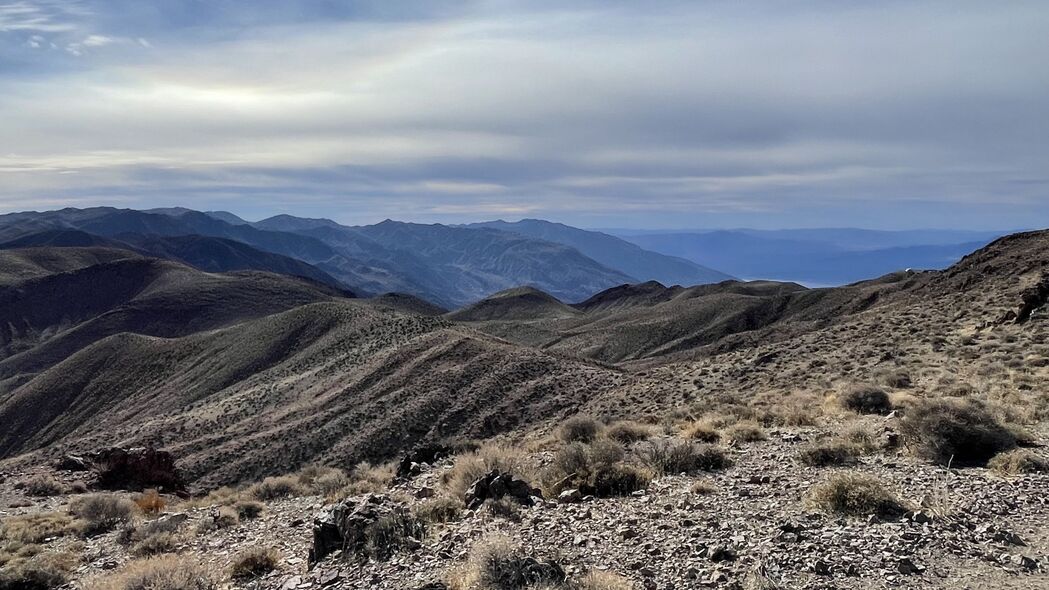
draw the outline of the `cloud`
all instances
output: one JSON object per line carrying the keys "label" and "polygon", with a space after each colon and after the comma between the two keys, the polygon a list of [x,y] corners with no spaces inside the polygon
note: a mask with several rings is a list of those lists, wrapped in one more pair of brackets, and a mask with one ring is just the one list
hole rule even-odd
{"label": "cloud", "polygon": [[[24,57],[26,66],[7,75],[0,65],[0,109],[13,115],[0,139],[1,207],[29,198],[126,199],[145,205],[210,199],[234,210],[307,210],[352,222],[395,217],[432,221],[526,211],[579,223],[684,224],[753,219],[790,225],[890,220],[894,210],[908,213],[898,223],[948,223],[931,215],[958,214],[960,222],[1010,224],[1049,212],[1045,182],[1049,152],[1049,76],[1038,60],[1049,52],[1049,11],[1038,1],[990,7],[978,2],[799,3],[655,2],[640,8],[631,2],[489,2],[466,3],[285,3],[207,3],[197,15],[182,3],[118,2],[83,5],[75,29],[65,29],[62,46],[81,58]],[[46,47],[45,32],[18,40],[22,47]],[[1010,202],[1011,213],[993,205]]]}

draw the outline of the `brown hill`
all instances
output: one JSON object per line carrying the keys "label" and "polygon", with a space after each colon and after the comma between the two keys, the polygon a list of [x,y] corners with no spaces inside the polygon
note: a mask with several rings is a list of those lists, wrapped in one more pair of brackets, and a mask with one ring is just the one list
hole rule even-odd
{"label": "brown hill", "polygon": [[385,460],[413,442],[459,436],[482,437],[519,428],[578,407],[588,395],[619,383],[616,371],[502,343],[451,326],[442,320],[376,309],[366,301],[333,301],[308,305],[224,328],[174,339],[124,334],[111,336],[74,355],[19,387],[0,407],[0,420],[11,426],[0,435],[0,452],[8,456],[36,450],[49,456],[66,449],[88,449],[113,443],[134,444],[152,443],[174,451],[191,478],[208,485],[279,473],[315,460],[349,466],[361,460]]}

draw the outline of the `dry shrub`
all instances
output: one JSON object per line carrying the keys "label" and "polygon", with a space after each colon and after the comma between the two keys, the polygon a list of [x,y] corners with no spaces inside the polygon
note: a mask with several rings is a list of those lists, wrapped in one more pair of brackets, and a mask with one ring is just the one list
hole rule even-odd
{"label": "dry shrub", "polygon": [[399,510],[382,517],[367,526],[364,533],[365,539],[364,553],[377,560],[386,560],[398,551],[414,549],[418,547],[425,532],[425,524],[409,512]]}
{"label": "dry shrub", "polygon": [[625,444],[646,440],[652,436],[652,428],[648,425],[634,421],[626,420],[621,420],[611,424],[606,428],[604,433],[607,438]]}
{"label": "dry shrub", "polygon": [[716,491],[716,486],[708,480],[700,479],[693,484],[690,488],[690,493],[697,495],[707,495]]}
{"label": "dry shrub", "polygon": [[707,443],[715,443],[720,441],[721,435],[710,420],[699,420],[688,425],[682,433],[685,438]]}
{"label": "dry shrub", "polygon": [[303,489],[299,482],[298,478],[293,476],[282,476],[280,477],[267,477],[261,482],[254,485],[250,488],[250,494],[258,500],[265,501],[271,501],[299,495],[303,494]]}
{"label": "dry shrub", "polygon": [[591,570],[574,585],[577,590],[634,590],[637,586],[630,580],[622,576],[609,572],[597,570]]}
{"label": "dry shrub", "polygon": [[493,470],[510,473],[519,478],[528,481],[535,481],[535,475],[530,459],[521,449],[497,444],[488,444],[475,451],[460,455],[456,460],[452,468],[443,474],[441,481],[445,492],[455,498],[462,498],[466,491],[474,482]]}
{"label": "dry shrub", "polygon": [[1003,476],[1013,476],[1030,473],[1042,473],[1049,472],[1049,461],[1029,450],[1023,449],[1015,449],[997,455],[988,462],[988,467]]}
{"label": "dry shrub", "polygon": [[485,501],[481,508],[485,514],[517,523],[521,522],[522,518],[521,511],[521,505],[517,502],[505,497],[498,499],[489,499]]}
{"label": "dry shrub", "polygon": [[840,473],[832,476],[812,489],[808,497],[809,503],[815,508],[828,513],[859,517],[871,515],[886,518],[895,518],[907,512],[907,508],[885,486],[878,478],[858,473]]}
{"label": "dry shrub", "polygon": [[853,453],[857,455],[863,455],[872,453],[880,449],[881,445],[874,433],[871,429],[862,425],[853,425],[848,428],[841,434],[840,438],[842,442],[851,447]]}
{"label": "dry shrub", "polygon": [[134,516],[136,507],[135,503],[123,497],[113,494],[96,493],[79,498],[70,505],[70,512],[83,521],[83,533],[88,534],[98,534],[110,531],[120,525],[130,522]]}
{"label": "dry shrub", "polygon": [[629,495],[633,491],[646,488],[651,479],[651,474],[639,467],[622,462],[625,454],[621,445],[610,440],[596,440],[589,445],[577,442],[571,443],[556,453],[550,464],[543,470],[541,479],[546,492],[554,496],[567,489],[579,489],[583,494],[604,497]]}
{"label": "dry shrub", "polygon": [[908,446],[919,456],[943,465],[985,465],[987,461],[997,454],[1015,447],[1017,442],[1015,433],[1001,424],[982,404],[972,401],[948,400],[932,400],[919,403],[909,410],[900,422],[900,432]]}
{"label": "dry shrub", "polygon": [[463,504],[461,500],[448,497],[435,497],[424,502],[418,505],[414,508],[414,512],[417,517],[425,522],[434,523],[445,523],[454,522],[460,520],[462,516]]}
{"label": "dry shrub", "polygon": [[86,590],[215,590],[218,586],[216,578],[211,571],[197,560],[185,555],[164,555],[145,559],[141,559],[130,562],[116,573],[89,581],[86,585]]}
{"label": "dry shrub", "polygon": [[558,429],[558,437],[565,442],[582,442],[587,443],[593,441],[601,433],[601,425],[593,418],[586,416],[577,416],[565,420]]}
{"label": "dry shrub", "polygon": [[179,545],[182,541],[182,537],[176,533],[163,530],[149,531],[142,534],[131,548],[131,553],[140,557],[150,556],[175,552]]}
{"label": "dry shrub", "polygon": [[752,421],[741,421],[726,428],[723,432],[724,437],[731,443],[757,442],[767,438],[766,434],[762,427],[756,422]]}
{"label": "dry shrub", "polygon": [[639,452],[639,458],[659,474],[668,475],[682,473],[690,474],[702,471],[711,471],[725,468],[731,465],[731,461],[723,449],[713,445],[696,443],[691,441],[677,441],[664,439],[647,443]]}
{"label": "dry shrub", "polygon": [[539,566],[536,560],[526,555],[519,546],[503,535],[494,535],[477,542],[471,550],[466,564],[451,573],[447,581],[450,590],[523,590],[527,588],[558,587],[564,584],[564,574],[560,567],[550,564],[545,567]]}
{"label": "dry shrub", "polygon": [[276,569],[280,563],[281,557],[280,553],[273,548],[261,547],[254,547],[243,551],[234,557],[230,571],[230,576],[235,579],[248,579],[260,577]]}
{"label": "dry shrub", "polygon": [[133,501],[143,513],[149,515],[156,515],[163,511],[167,504],[160,495],[157,489],[147,489]]}
{"label": "dry shrub", "polygon": [[233,506],[239,520],[250,520],[256,518],[261,515],[264,510],[264,504],[256,501],[238,501]]}
{"label": "dry shrub", "polygon": [[27,544],[38,544],[48,538],[65,536],[73,532],[74,527],[72,518],[66,514],[55,512],[46,512],[6,517],[2,521],[0,528],[0,539]]}
{"label": "dry shrub", "polygon": [[355,466],[349,475],[350,483],[343,489],[342,494],[347,495],[358,495],[370,493],[380,493],[386,491],[390,486],[396,474],[396,467],[393,462],[380,465],[373,465],[365,461]]}
{"label": "dry shrub", "polygon": [[876,379],[881,385],[895,389],[902,389],[911,387],[912,383],[911,376],[906,370],[900,369],[884,369],[876,373]]}
{"label": "dry shrub", "polygon": [[830,441],[810,444],[800,450],[797,457],[803,464],[816,467],[839,466],[854,462],[854,447],[840,442]]}
{"label": "dry shrub", "polygon": [[30,478],[23,483],[23,489],[27,495],[39,497],[45,497],[61,495],[67,493],[67,487],[52,476],[40,474]]}
{"label": "dry shrub", "polygon": [[839,403],[844,409],[861,414],[888,414],[893,408],[888,394],[881,388],[871,385],[854,385],[839,395]]}
{"label": "dry shrub", "polygon": [[239,524],[240,518],[237,509],[231,506],[220,506],[212,513],[211,517],[201,522],[197,527],[197,533],[201,535],[217,530],[230,528]]}
{"label": "dry shrub", "polygon": [[69,580],[69,576],[78,563],[78,558],[70,553],[48,552],[43,552],[31,556],[15,558],[3,564],[0,568],[0,590],[48,590],[65,585]]}

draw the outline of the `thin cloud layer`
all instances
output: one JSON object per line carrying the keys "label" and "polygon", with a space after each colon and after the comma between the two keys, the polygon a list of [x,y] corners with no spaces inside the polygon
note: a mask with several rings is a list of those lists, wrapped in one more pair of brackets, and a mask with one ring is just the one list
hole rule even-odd
{"label": "thin cloud layer", "polygon": [[329,2],[0,2],[0,108],[5,115],[0,142],[0,210],[107,204],[142,207],[173,204],[234,210],[251,217],[289,211],[361,224],[389,217],[420,221],[464,221],[496,217],[541,216],[591,226],[819,225],[1025,227],[1049,216],[1049,74],[1041,63],[1049,52],[1049,7],[1035,1],[993,6],[975,2],[802,3],[672,2],[364,2],[334,9]]}

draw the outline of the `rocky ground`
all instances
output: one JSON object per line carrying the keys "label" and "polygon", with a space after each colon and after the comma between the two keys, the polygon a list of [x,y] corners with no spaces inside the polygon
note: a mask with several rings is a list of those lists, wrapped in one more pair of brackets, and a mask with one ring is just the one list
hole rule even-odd
{"label": "rocky ground", "polygon": [[[414,589],[441,581],[467,558],[473,548],[500,532],[521,545],[526,553],[559,563],[571,578],[591,569],[614,571],[646,589],[731,588],[1049,588],[1049,473],[1033,473],[1004,478],[984,468],[946,469],[897,451],[869,454],[850,467],[809,467],[795,460],[800,447],[834,431],[832,426],[769,429],[766,440],[734,445],[728,448],[733,467],[693,476],[672,475],[656,478],[647,489],[626,497],[559,502],[551,499],[501,515],[487,508],[464,512],[461,521],[429,525],[417,549],[397,552],[387,561],[329,558],[310,568],[307,559],[312,542],[312,520],[329,502],[320,496],[291,497],[267,502],[261,515],[224,528],[209,528],[217,509],[206,501],[179,502],[172,497],[165,513],[187,515],[178,542],[169,551],[189,555],[209,565],[214,572],[226,572],[237,555],[254,547],[272,547],[281,554],[277,569],[257,579],[224,582],[225,586],[290,590],[367,588]],[[913,510],[901,518],[838,517],[815,510],[805,499],[813,486],[845,468],[877,476]],[[94,536],[68,535],[42,541],[45,551],[73,553],[81,557],[70,587],[83,588],[134,559],[116,531]],[[10,485],[32,474],[6,472],[0,503],[0,517],[64,511],[79,495],[32,498]],[[385,494],[413,505],[445,490],[441,478],[455,460],[447,459],[409,480],[396,482]],[[875,430],[893,418],[867,417],[856,420]],[[533,455],[540,463],[551,461],[552,452],[539,450]]]}

